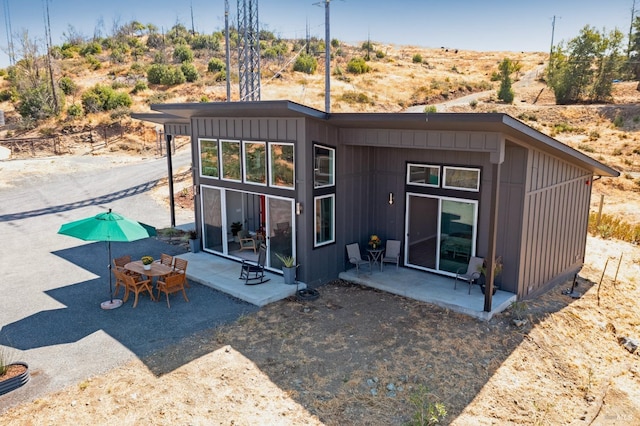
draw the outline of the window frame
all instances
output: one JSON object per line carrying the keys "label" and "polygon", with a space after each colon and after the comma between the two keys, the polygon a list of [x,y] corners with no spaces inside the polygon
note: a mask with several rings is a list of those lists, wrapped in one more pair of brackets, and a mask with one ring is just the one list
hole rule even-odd
{"label": "window frame", "polygon": [[[241,151],[242,158],[242,180],[244,183],[261,186],[267,186],[267,176],[268,172],[267,167],[267,156],[268,150],[266,141],[260,141],[242,140],[242,153]],[[263,146],[264,150],[263,162],[264,180],[263,182],[256,181],[248,179],[247,174],[250,169],[247,164],[248,162],[247,153],[248,151],[246,146],[251,144],[258,144]]]}
{"label": "window frame", "polygon": [[[313,181],[314,185],[314,189],[326,188],[335,186],[335,173],[336,149],[334,148],[319,144],[313,144],[313,156],[314,176]],[[325,184],[318,184],[316,180],[316,173],[319,169],[317,166],[318,159],[320,157],[317,152],[318,149],[321,149],[329,151],[329,183]]]}
{"label": "window frame", "polygon": [[[406,180],[407,184],[412,185],[430,187],[439,188],[442,182],[441,172],[443,167],[439,165],[429,164],[407,163],[406,176]],[[421,167],[425,169],[437,169],[437,184],[426,183],[411,181],[411,167]]]}
{"label": "window frame", "polygon": [[[268,176],[269,174],[268,184],[270,187],[283,189],[290,190],[296,190],[296,167],[295,169],[296,156],[295,143],[289,142],[268,142]],[[290,146],[293,150],[292,154],[293,158],[291,163],[292,167],[292,181],[291,186],[277,184],[275,180],[275,175],[276,167],[274,167],[274,146]]]}
{"label": "window frame", "polygon": [[[481,169],[476,167],[445,166],[443,166],[442,175],[442,188],[447,189],[464,191],[473,192],[479,192],[480,188],[481,176]],[[468,171],[476,172],[476,183],[475,188],[461,187],[447,184],[447,171],[457,170]]]}
{"label": "window frame", "polygon": [[[223,180],[233,182],[242,182],[243,178],[242,161],[243,163],[242,154],[242,145],[240,140],[220,139],[219,148],[220,179]],[[225,173],[224,148],[223,150],[225,144],[233,144],[237,145],[239,158],[238,157],[239,177],[240,178],[236,179],[225,177]]]}
{"label": "window frame", "polygon": [[[216,179],[220,179],[220,148],[218,139],[206,138],[198,138],[198,154],[199,166],[199,175],[203,178]],[[215,144],[216,152],[216,168],[217,174],[215,175],[204,174],[203,160],[202,155],[203,157],[202,144],[204,142],[212,142]]]}
{"label": "window frame", "polygon": [[[314,196],[314,214],[313,218],[314,224],[314,248],[325,246],[336,242],[336,214],[335,193]],[[322,223],[322,217],[318,218],[318,214],[323,213],[318,211],[318,201],[322,202],[325,199],[331,199],[331,217],[329,222],[331,226],[330,235],[331,233],[330,239],[323,241],[318,241],[318,236],[322,229],[318,228],[319,223]]]}

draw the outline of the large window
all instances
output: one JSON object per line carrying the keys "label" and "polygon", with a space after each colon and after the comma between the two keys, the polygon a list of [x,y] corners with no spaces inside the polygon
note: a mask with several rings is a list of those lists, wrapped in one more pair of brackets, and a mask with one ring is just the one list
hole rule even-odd
{"label": "large window", "polygon": [[294,148],[294,144],[276,143],[269,143],[270,157],[270,185],[276,187],[289,188],[293,189],[295,187]]}
{"label": "large window", "polygon": [[439,187],[440,183],[440,166],[426,165],[408,164],[407,173],[407,183],[411,184],[428,186]]}
{"label": "large window", "polygon": [[314,145],[314,187],[317,188],[332,186],[335,184],[335,149],[325,147],[317,145]]}
{"label": "large window", "polygon": [[241,168],[240,145],[239,141],[231,141],[221,140],[222,166],[222,178],[227,180],[240,181],[241,179]]}
{"label": "large window", "polygon": [[453,167],[445,166],[443,172],[443,188],[479,192],[480,180],[480,170],[475,168],[471,168]]}
{"label": "large window", "polygon": [[202,176],[212,177],[219,178],[218,153],[218,144],[217,140],[200,139],[200,170]]}
{"label": "large window", "polygon": [[266,142],[255,142],[243,141],[244,155],[243,157],[244,161],[244,178],[245,182],[266,185]]}
{"label": "large window", "polygon": [[314,243],[315,247],[324,245],[335,242],[335,208],[334,204],[335,198],[334,194],[323,196],[314,197],[314,218],[315,222]]}

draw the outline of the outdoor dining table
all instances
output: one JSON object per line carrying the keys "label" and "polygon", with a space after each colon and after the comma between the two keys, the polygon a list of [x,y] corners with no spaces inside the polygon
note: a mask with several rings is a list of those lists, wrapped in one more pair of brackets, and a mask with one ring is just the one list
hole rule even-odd
{"label": "outdoor dining table", "polygon": [[152,280],[154,277],[158,277],[165,276],[173,272],[173,268],[168,266],[161,263],[154,262],[150,264],[150,269],[145,269],[143,264],[141,260],[137,260],[125,264],[124,269],[143,275]]}

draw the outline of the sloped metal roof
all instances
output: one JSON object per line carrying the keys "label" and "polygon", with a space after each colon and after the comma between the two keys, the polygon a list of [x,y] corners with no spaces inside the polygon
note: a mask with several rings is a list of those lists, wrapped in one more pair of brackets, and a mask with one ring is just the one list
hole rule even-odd
{"label": "sloped metal roof", "polygon": [[187,124],[193,117],[262,118],[278,118],[297,117],[324,120],[339,128],[397,129],[451,131],[478,131],[503,133],[510,141],[547,152],[585,168],[596,175],[612,177],[616,177],[621,174],[612,168],[530,127],[505,113],[335,113],[331,114],[287,100],[273,100],[271,101],[156,104],[151,105],[151,109],[160,114],[131,114],[135,118],[161,124],[178,122]]}

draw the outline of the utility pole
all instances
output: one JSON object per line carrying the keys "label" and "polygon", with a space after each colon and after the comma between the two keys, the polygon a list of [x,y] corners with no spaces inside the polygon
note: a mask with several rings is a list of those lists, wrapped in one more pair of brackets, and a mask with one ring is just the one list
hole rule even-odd
{"label": "utility pole", "polygon": [[225,0],[225,39],[226,61],[226,88],[227,102],[231,102],[230,74],[230,47],[229,24],[229,4],[228,0]]}
{"label": "utility pole", "polygon": [[191,1],[190,5],[191,19],[192,29],[191,31],[192,35],[195,35],[194,17],[193,12],[193,5]]}
{"label": "utility pole", "polygon": [[551,37],[550,56],[550,61],[553,53],[554,41],[555,24],[556,20],[556,16],[554,15],[552,19],[552,32]]}
{"label": "utility pole", "polygon": [[635,17],[636,11],[637,13],[636,6],[636,1],[632,0],[631,14],[631,18],[629,31],[628,36],[627,61],[630,57],[630,56],[632,44],[633,28]]}
{"label": "utility pole", "polygon": [[50,19],[49,8],[48,4],[49,0],[44,0],[45,8],[45,30],[47,49],[47,61],[54,106],[54,109],[57,115],[60,111],[56,91],[54,78],[53,71],[51,51],[52,49],[52,43],[50,23]]}
{"label": "utility pole", "polygon": [[5,26],[7,41],[7,46],[8,50],[7,51],[9,58],[9,64],[14,66],[16,61],[15,58],[15,54],[13,40],[13,34],[11,26],[11,20],[10,13],[9,0],[4,0],[3,2],[4,10]]}

